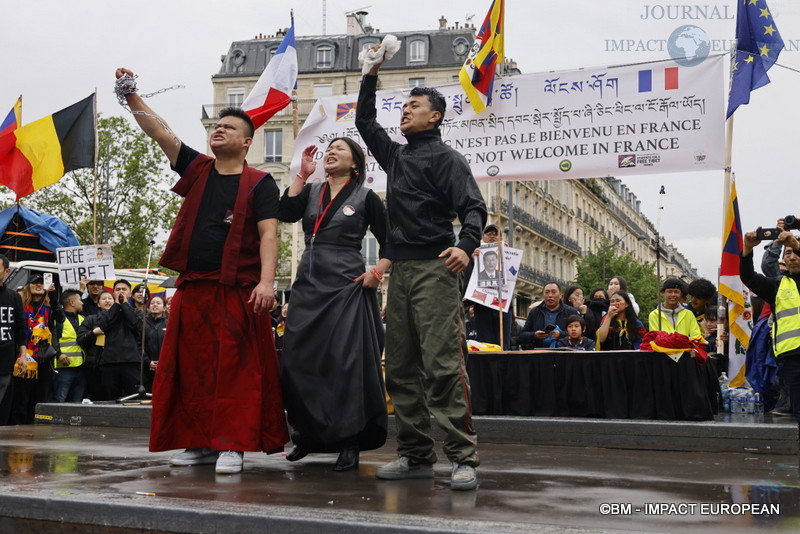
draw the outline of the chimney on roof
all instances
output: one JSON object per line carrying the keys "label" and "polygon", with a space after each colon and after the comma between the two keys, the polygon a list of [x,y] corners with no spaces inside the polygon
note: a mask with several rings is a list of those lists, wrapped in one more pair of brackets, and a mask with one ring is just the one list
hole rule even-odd
{"label": "chimney on roof", "polygon": [[455,23],[455,29],[459,29],[459,23],[457,20]]}
{"label": "chimney on roof", "polygon": [[366,17],[369,12],[361,10],[363,11],[351,12],[347,13],[347,35],[361,35],[371,33],[372,29],[366,23]]}
{"label": "chimney on roof", "polygon": [[439,23],[439,30],[443,30],[447,29],[447,19],[443,16],[442,15],[438,21]]}

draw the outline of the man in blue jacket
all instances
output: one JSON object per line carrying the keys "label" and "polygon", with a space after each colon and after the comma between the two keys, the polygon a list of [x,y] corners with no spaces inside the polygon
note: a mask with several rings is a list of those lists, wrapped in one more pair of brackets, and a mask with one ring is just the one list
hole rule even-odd
{"label": "man in blue jacket", "polygon": [[543,297],[543,302],[531,310],[518,338],[518,342],[523,350],[554,347],[558,339],[566,335],[566,318],[572,315],[577,315],[578,311],[562,302],[562,290],[557,282],[550,282],[544,286]]}

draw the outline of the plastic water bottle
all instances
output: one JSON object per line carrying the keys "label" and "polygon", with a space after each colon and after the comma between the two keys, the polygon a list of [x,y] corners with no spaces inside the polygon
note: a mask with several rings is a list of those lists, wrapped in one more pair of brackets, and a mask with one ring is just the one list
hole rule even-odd
{"label": "plastic water bottle", "polygon": [[731,393],[730,388],[728,382],[728,378],[725,372],[720,375],[719,379],[721,395],[721,401],[722,405],[721,408],[723,412],[731,412]]}
{"label": "plastic water bottle", "polygon": [[764,403],[762,395],[760,393],[756,392],[754,396],[754,414],[764,414]]}
{"label": "plastic water bottle", "polygon": [[740,390],[737,388],[729,388],[730,402],[730,413],[735,414],[740,413],[741,408],[740,401]]}
{"label": "plastic water bottle", "polygon": [[733,389],[732,395],[733,395],[731,404],[732,408],[732,413],[741,414],[747,414],[747,393],[746,388],[740,388],[742,387]]}
{"label": "plastic water bottle", "polygon": [[746,413],[751,414],[755,414],[755,397],[754,393],[752,389],[747,389],[746,398]]}

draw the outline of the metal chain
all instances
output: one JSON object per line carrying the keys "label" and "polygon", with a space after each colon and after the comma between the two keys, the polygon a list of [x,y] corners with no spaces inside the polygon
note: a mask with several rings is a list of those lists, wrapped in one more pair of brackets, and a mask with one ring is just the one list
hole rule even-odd
{"label": "metal chain", "polygon": [[[180,144],[180,140],[160,117],[151,114],[140,110],[134,111],[127,105],[126,96],[137,92],[136,79],[138,75],[132,77],[128,74],[124,74],[115,82],[115,94],[120,105],[134,115],[140,115],[149,117],[153,119],[164,128],[167,133],[175,140],[176,145]],[[148,98],[165,92],[169,90],[176,89],[185,88],[185,85],[174,85],[170,87],[163,88],[151,93],[139,95],[142,98]]]}

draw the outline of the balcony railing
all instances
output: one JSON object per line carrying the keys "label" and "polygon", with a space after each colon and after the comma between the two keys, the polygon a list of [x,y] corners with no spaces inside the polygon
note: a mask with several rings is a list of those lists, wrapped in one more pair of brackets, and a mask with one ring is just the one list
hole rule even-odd
{"label": "balcony railing", "polygon": [[519,270],[518,277],[543,287],[548,283],[557,282],[563,290],[567,282],[559,278],[534,268],[527,264],[522,263]]}
{"label": "balcony railing", "polygon": [[[518,206],[515,205],[513,211],[514,220],[529,227],[535,232],[573,252],[580,257],[581,249],[577,241],[567,236],[561,232],[551,227],[540,220],[535,218],[530,214],[526,212]],[[501,198],[501,211],[506,214],[508,213],[508,201]],[[490,211],[496,211],[496,204],[493,200],[490,207]]]}

